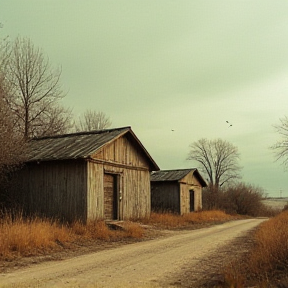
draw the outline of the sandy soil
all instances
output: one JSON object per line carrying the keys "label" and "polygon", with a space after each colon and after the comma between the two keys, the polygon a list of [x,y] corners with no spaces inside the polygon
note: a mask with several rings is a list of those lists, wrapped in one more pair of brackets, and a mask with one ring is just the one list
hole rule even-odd
{"label": "sandy soil", "polygon": [[[247,219],[229,222],[221,225],[190,231],[174,231],[164,237],[157,239],[132,244],[88,254],[64,260],[45,262],[13,272],[0,274],[0,287],[180,287],[197,287],[195,283],[208,275],[207,268],[209,264],[218,267],[224,260],[222,256],[231,257],[232,253],[240,250],[235,246],[231,245],[235,239],[242,237],[266,219]],[[230,252],[221,254],[217,257],[217,251],[227,251],[224,247],[229,247]]]}

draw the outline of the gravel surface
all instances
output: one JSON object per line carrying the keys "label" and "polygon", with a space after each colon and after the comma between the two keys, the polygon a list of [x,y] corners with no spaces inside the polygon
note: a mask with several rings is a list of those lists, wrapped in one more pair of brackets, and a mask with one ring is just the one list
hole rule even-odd
{"label": "gravel surface", "polygon": [[[180,287],[199,287],[194,285],[209,275],[213,275],[213,267],[220,267],[223,260],[223,255],[233,257],[233,245],[230,244],[238,238],[242,237],[266,219],[247,219],[228,222],[221,225],[190,231],[173,231],[169,237],[136,243],[119,247],[114,249],[105,250],[60,261],[46,262],[10,273],[0,273],[0,287]],[[219,253],[219,251],[231,251],[227,253]],[[234,246],[235,254],[238,249]]]}

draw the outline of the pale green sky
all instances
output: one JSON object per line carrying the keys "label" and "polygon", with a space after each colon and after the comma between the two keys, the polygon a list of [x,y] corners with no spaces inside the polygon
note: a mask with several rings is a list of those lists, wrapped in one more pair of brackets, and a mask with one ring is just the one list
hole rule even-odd
{"label": "pale green sky", "polygon": [[[2,37],[9,35],[13,40],[17,35],[28,37],[49,56],[51,64],[62,66],[62,85],[68,92],[63,104],[71,107],[76,115],[88,109],[102,111],[112,118],[113,127],[130,126],[161,169],[197,167],[197,163],[185,161],[190,143],[204,137],[209,139],[222,138],[237,146],[241,155],[243,181],[263,187],[270,195],[279,196],[282,189],[282,196],[288,196],[288,171],[274,161],[273,152],[268,148],[280,138],[271,125],[279,123],[279,118],[288,114],[288,2],[279,0],[211,0],[207,1],[135,0],[81,0],[0,0],[0,22],[4,25],[0,32]],[[226,120],[234,125],[228,129]]]}

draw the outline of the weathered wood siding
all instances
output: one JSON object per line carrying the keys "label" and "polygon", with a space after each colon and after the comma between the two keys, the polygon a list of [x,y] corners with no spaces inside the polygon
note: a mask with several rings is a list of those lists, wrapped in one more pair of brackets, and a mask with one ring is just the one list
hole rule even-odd
{"label": "weathered wood siding", "polygon": [[23,203],[24,210],[31,214],[40,214],[48,217],[64,219],[70,221],[77,219],[85,220],[87,211],[86,196],[87,179],[86,172],[86,165],[85,161],[49,161],[51,162],[29,163],[17,174],[18,188],[14,195]]}
{"label": "weathered wood siding", "polygon": [[148,170],[146,171],[127,169],[123,176],[123,189],[122,193],[123,195],[122,204],[123,208],[122,219],[137,218],[149,217],[151,210],[150,187],[150,173]]}
{"label": "weathered wood siding", "polygon": [[197,179],[193,174],[194,173],[190,173],[180,181],[180,195],[181,203],[180,214],[190,213],[190,192],[188,191],[193,190],[194,192],[194,211],[198,211],[202,209],[202,187],[200,183]]}
{"label": "weathered wood siding", "polygon": [[87,183],[88,187],[87,188],[87,218],[90,219],[104,219],[104,185],[103,181],[104,173],[104,169],[103,164],[94,163],[92,162],[88,162],[88,178]]}
{"label": "weathered wood siding", "polygon": [[167,182],[154,182],[152,183],[151,194],[151,203],[152,211],[159,212],[165,212],[180,213],[180,201],[179,186],[178,182],[169,182],[165,181]]}
{"label": "weathered wood siding", "polygon": [[110,162],[116,164],[122,164],[126,166],[130,166],[136,168],[140,168],[149,169],[147,161],[143,154],[143,150],[137,149],[138,147],[132,143],[133,139],[125,135],[117,139],[110,144],[106,146],[100,151],[91,158],[103,160],[106,162]]}
{"label": "weathered wood siding", "polygon": [[149,165],[142,151],[138,150],[128,137],[124,136],[115,140],[111,144],[107,145],[100,151],[92,157],[88,164],[88,193],[87,197],[88,205],[88,219],[105,218],[104,203],[104,173],[114,175],[117,179],[118,193],[117,191],[118,219],[126,219],[148,217],[151,211],[150,186],[150,176]]}

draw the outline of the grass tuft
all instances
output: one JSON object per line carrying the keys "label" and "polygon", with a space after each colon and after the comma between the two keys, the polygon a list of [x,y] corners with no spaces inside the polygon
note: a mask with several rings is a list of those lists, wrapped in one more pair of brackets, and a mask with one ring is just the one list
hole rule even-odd
{"label": "grass tuft", "polygon": [[145,233],[144,228],[139,225],[141,224],[137,223],[128,221],[123,226],[123,228],[125,232],[125,238],[133,238],[140,239],[144,237]]}

